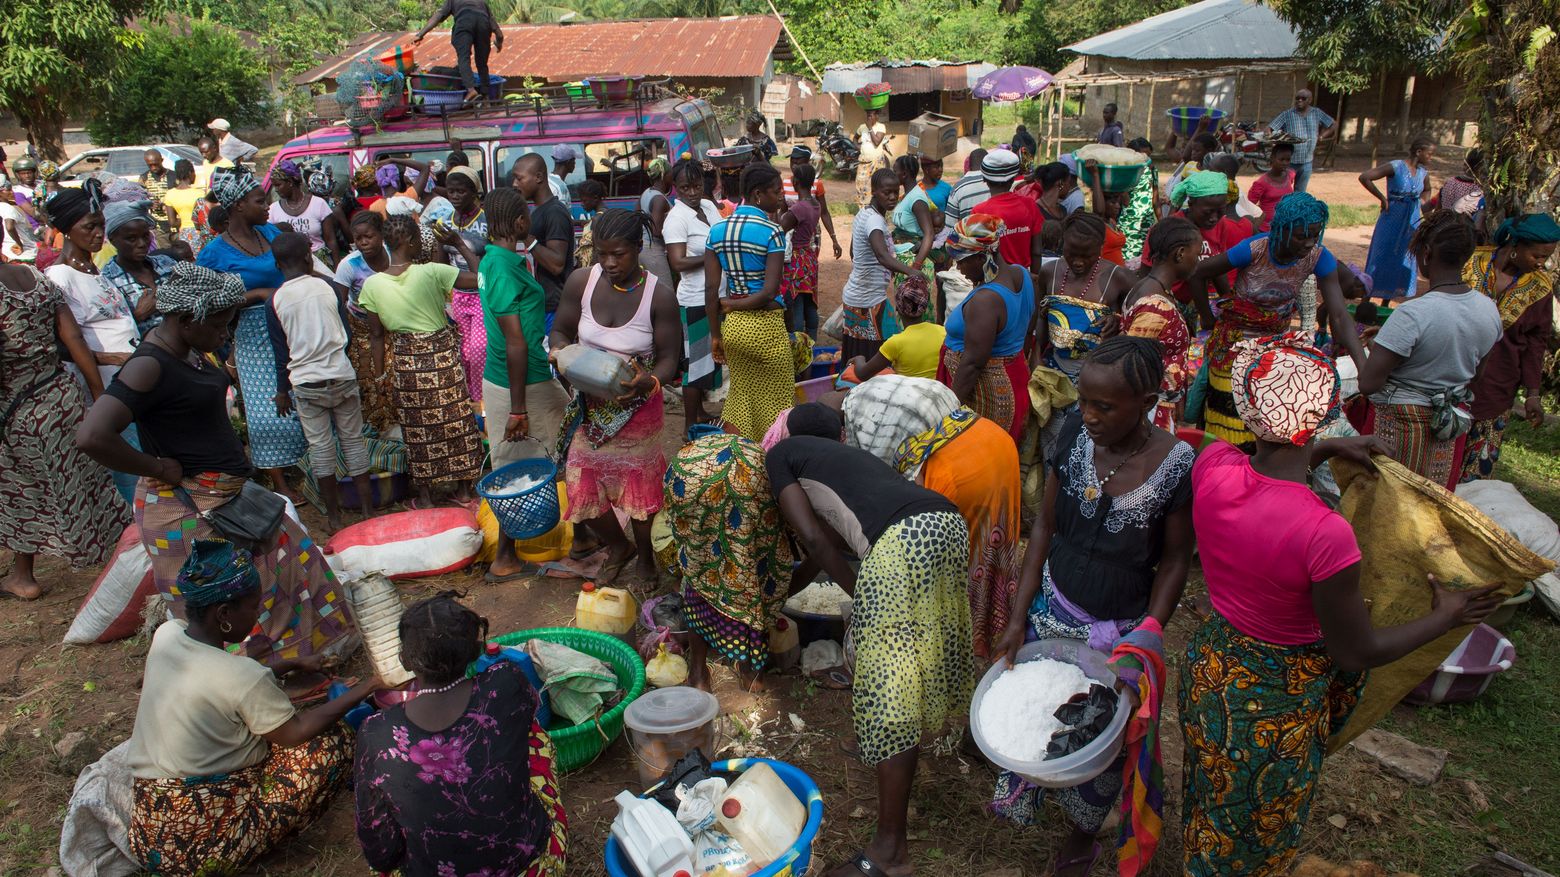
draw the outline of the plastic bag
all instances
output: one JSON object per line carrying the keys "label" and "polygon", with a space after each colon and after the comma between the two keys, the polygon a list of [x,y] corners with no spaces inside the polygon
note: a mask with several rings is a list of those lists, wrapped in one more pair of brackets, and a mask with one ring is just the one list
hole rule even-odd
{"label": "plastic bag", "polygon": [[[1428,613],[1433,593],[1425,578],[1432,573],[1446,588],[1468,589],[1497,583],[1497,593],[1507,598],[1519,592],[1525,583],[1553,569],[1554,562],[1538,556],[1468,502],[1385,457],[1376,456],[1380,475],[1372,479],[1359,465],[1335,458],[1332,469],[1343,491],[1338,510],[1352,525],[1361,550],[1361,591],[1370,608],[1371,621],[1377,628],[1398,625]],[[1328,751],[1332,753],[1377,722],[1435,669],[1468,636],[1471,626],[1460,626],[1396,662],[1371,670],[1359,703],[1345,727],[1329,741]]]}
{"label": "plastic bag", "polygon": [[677,790],[681,787],[694,785],[703,780],[713,777],[718,777],[729,783],[735,779],[739,774],[735,772],[713,770],[712,763],[699,747],[694,749],[675,762],[657,786],[644,796],[656,801],[675,813],[679,806],[680,800],[677,795]]}
{"label": "plastic bag", "polygon": [[835,309],[819,328],[820,337],[826,337],[837,342],[842,340],[844,324],[843,304]]}
{"label": "plastic bag", "polygon": [[669,654],[664,642],[659,648],[655,656],[646,665],[646,679],[650,684],[658,688],[674,687],[682,684],[688,677],[688,666],[686,660],[678,655]]}
{"label": "plastic bag", "polygon": [[955,268],[937,272],[936,276],[941,282],[941,286],[945,300],[945,315],[956,310],[973,291],[974,287],[970,280]]}
{"label": "plastic bag", "polygon": [[544,681],[554,713],[563,716],[573,725],[589,721],[601,712],[609,697],[620,690],[617,678],[611,667],[598,659],[573,649],[541,639],[530,639],[525,644],[525,651],[531,657]]}
{"label": "plastic bag", "polygon": [[640,640],[638,649],[642,658],[649,661],[663,648],[674,654],[681,654],[684,650],[676,635],[686,630],[683,614],[683,600],[680,594],[673,593],[661,595],[646,601],[640,607],[640,622],[649,632]]}
{"label": "plastic bag", "polygon": [[844,665],[845,661],[844,651],[840,644],[830,640],[820,640],[811,643],[803,648],[801,662],[804,672],[810,674],[835,668]]}
{"label": "plastic bag", "polygon": [[701,874],[723,868],[734,877],[752,874],[760,868],[734,838],[715,827],[719,804],[726,793],[728,784],[724,779],[710,777],[691,786],[679,785],[676,791],[679,802],[676,816],[679,823],[689,834],[693,842],[695,853],[695,872]]}

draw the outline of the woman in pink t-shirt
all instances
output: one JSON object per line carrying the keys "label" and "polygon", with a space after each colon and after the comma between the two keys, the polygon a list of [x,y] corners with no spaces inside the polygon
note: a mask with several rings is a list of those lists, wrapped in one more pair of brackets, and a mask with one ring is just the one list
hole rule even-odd
{"label": "woman in pink t-shirt", "polygon": [[1249,199],[1263,211],[1258,230],[1264,232],[1269,231],[1277,205],[1285,196],[1294,192],[1295,173],[1290,167],[1293,151],[1292,144],[1278,144],[1272,147],[1269,170],[1255,179],[1248,190]]}
{"label": "woman in pink t-shirt", "polygon": [[1340,383],[1330,359],[1295,336],[1240,343],[1232,371],[1239,414],[1257,438],[1254,458],[1221,441],[1203,452],[1192,470],[1193,520],[1213,614],[1193,635],[1181,668],[1179,706],[1185,747],[1184,872],[1189,875],[1287,875],[1311,805],[1329,736],[1343,726],[1357,703],[1367,669],[1395,661],[1456,627],[1480,622],[1501,602],[1489,588],[1450,592],[1430,577],[1434,608],[1422,618],[1392,627],[1374,628],[1359,588],[1360,552],[1350,525],[1307,487],[1307,470],[1336,455],[1370,467],[1369,454],[1384,452],[1374,436],[1314,441],[1317,428],[1337,414]]}

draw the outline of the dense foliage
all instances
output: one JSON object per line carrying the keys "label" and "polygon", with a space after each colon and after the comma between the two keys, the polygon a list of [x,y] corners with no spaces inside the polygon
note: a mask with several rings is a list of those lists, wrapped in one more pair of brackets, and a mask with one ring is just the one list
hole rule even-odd
{"label": "dense foliage", "polygon": [[241,128],[264,125],[270,122],[269,83],[261,58],[232,29],[197,19],[179,27],[153,25],[146,28],[141,46],[126,51],[115,85],[113,99],[102,102],[86,126],[94,144],[111,145],[190,140],[210,119],[223,116]]}

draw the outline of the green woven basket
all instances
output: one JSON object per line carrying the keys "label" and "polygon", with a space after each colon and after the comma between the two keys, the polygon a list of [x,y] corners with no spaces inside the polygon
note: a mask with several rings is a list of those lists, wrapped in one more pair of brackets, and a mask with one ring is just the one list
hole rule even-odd
{"label": "green woven basket", "polygon": [[619,702],[595,720],[567,728],[548,730],[557,754],[557,768],[564,773],[588,766],[622,733],[627,706],[644,692],[646,685],[644,665],[636,651],[621,640],[606,634],[569,627],[552,627],[518,631],[494,637],[490,641],[506,647],[520,646],[526,641],[537,638],[568,647],[600,659],[612,667],[625,694]]}

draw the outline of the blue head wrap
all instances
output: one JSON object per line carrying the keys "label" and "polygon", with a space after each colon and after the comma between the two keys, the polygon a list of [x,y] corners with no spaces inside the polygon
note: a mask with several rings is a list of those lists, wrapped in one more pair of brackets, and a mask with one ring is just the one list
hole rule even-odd
{"label": "blue head wrap", "polygon": [[1269,248],[1277,247],[1296,229],[1320,223],[1324,230],[1329,217],[1329,210],[1326,203],[1305,192],[1296,192],[1284,197],[1276,207],[1269,233]]}
{"label": "blue head wrap", "polygon": [[187,607],[202,608],[232,601],[259,587],[260,578],[250,553],[225,540],[195,540],[188,558],[178,573],[176,584]]}

